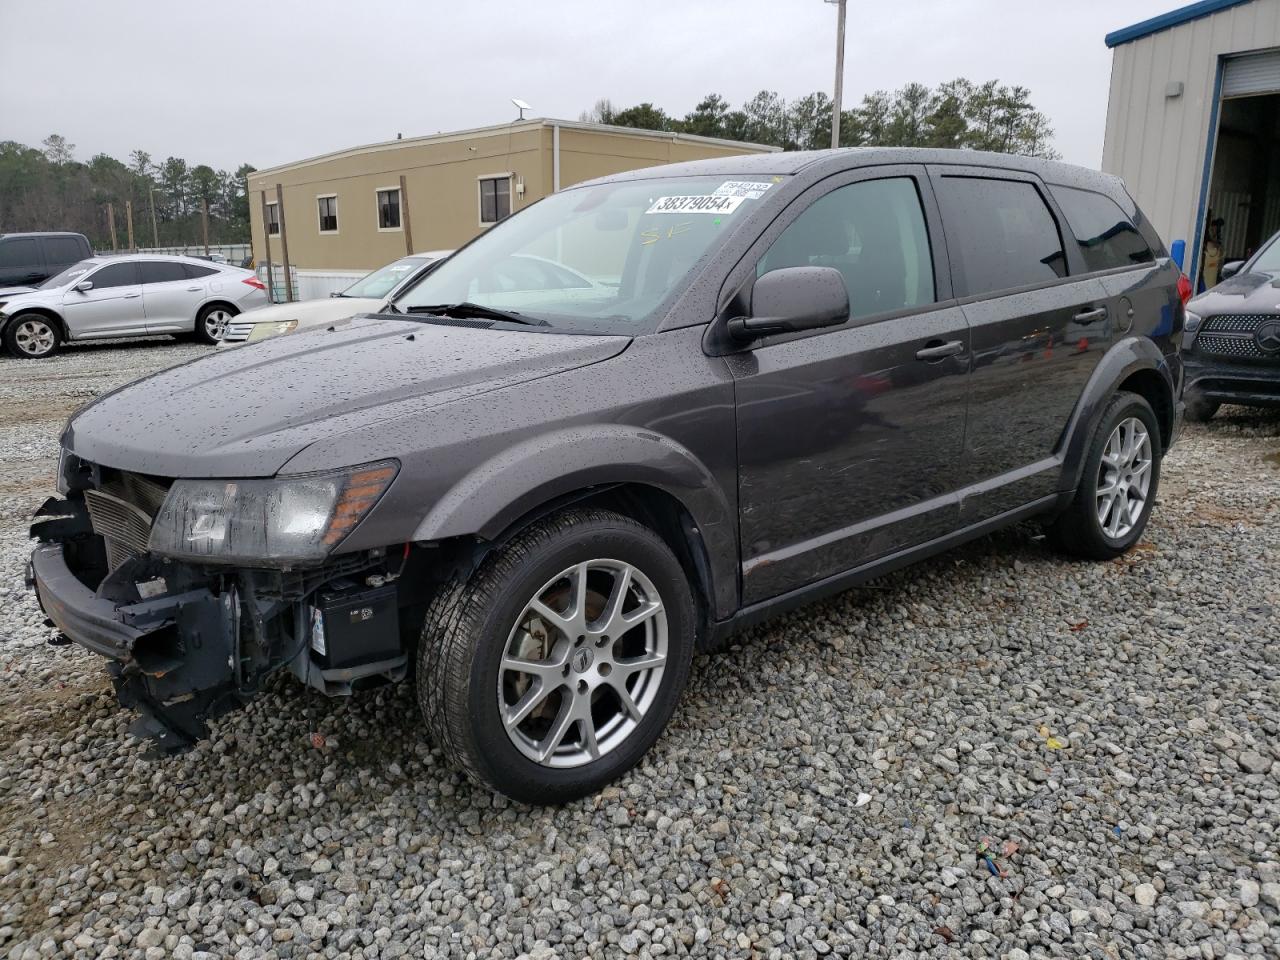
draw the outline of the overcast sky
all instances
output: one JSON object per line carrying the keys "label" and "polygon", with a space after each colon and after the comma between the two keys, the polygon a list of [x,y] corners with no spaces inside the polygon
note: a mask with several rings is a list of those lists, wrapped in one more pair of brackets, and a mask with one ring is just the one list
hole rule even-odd
{"label": "overcast sky", "polygon": [[[513,96],[533,104],[531,115],[572,119],[602,96],[621,107],[648,100],[680,116],[708,92],[720,92],[736,106],[763,88],[790,99],[833,86],[835,7],[820,0],[547,0],[516,3],[505,0],[225,0],[197,3],[174,0],[123,0],[93,4],[71,0],[0,0],[0,137],[35,145],[55,131],[74,143],[78,160],[102,151],[122,159],[139,147],[159,160],[171,155],[232,170],[244,161],[264,167],[363,143],[510,121]],[[1096,167],[1100,163],[1111,62],[1104,34],[1180,5],[1178,0],[1076,0],[1070,3],[950,0],[849,0],[845,79],[846,106],[869,91],[919,81],[930,85],[959,76],[1024,85],[1056,129],[1055,145],[1068,161]]]}

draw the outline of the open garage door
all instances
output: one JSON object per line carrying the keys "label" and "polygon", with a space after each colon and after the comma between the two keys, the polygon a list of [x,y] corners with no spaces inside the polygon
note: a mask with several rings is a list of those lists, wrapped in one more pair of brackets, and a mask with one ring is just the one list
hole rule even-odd
{"label": "open garage door", "polygon": [[1280,50],[1228,59],[1223,68],[1221,105],[1204,230],[1200,276],[1205,287],[1215,285],[1221,263],[1248,258],[1272,234],[1280,230]]}

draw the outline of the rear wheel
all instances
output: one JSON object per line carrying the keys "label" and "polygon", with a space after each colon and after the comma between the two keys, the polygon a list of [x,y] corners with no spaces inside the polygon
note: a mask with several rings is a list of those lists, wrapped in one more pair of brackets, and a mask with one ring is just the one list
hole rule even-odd
{"label": "rear wheel", "polygon": [[220,342],[225,334],[226,326],[237,313],[234,309],[224,305],[213,304],[203,308],[197,316],[194,333],[197,340],[210,344],[216,344]]}
{"label": "rear wheel", "polygon": [[1187,401],[1185,414],[1188,421],[1202,423],[1209,421],[1216,413],[1220,407],[1220,403],[1208,400],[1201,397],[1193,397]]}
{"label": "rear wheel", "polygon": [[24,359],[42,359],[53,355],[57,351],[61,341],[61,334],[57,323],[44,315],[33,313],[25,313],[14,316],[5,328],[3,337],[6,348],[13,356]]}
{"label": "rear wheel", "polygon": [[1082,478],[1070,505],[1048,530],[1051,537],[1064,552],[1090,559],[1110,559],[1125,553],[1141,538],[1156,498],[1163,452],[1157,420],[1147,400],[1135,394],[1121,391],[1112,398],[1105,409],[1087,453]]}
{"label": "rear wheel", "polygon": [[682,567],[665,543],[652,531],[625,517],[598,509],[569,511],[538,522],[489,556],[469,579],[444,589],[427,614],[417,665],[419,702],[429,729],[450,758],[481,784],[528,803],[561,803],[595,791],[634,766],[666,727],[687,678],[694,642],[693,603]]}

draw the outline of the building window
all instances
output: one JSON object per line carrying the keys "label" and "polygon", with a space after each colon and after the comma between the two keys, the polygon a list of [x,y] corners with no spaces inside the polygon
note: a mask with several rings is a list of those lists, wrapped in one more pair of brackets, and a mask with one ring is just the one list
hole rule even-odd
{"label": "building window", "polygon": [[399,230],[401,226],[401,202],[400,189],[396,188],[383,188],[376,191],[378,230]]}
{"label": "building window", "polygon": [[280,223],[277,202],[271,202],[266,205],[267,231],[270,236],[278,236],[280,232]]}
{"label": "building window", "polygon": [[336,195],[317,196],[319,233],[338,233],[338,207]]}
{"label": "building window", "polygon": [[480,178],[479,183],[480,213],[480,223],[485,224],[495,223],[509,216],[511,211],[510,192],[510,174],[498,177]]}

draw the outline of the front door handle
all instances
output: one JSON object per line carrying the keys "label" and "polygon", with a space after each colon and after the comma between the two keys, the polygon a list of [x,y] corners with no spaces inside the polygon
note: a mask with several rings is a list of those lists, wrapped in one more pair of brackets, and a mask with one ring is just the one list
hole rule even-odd
{"label": "front door handle", "polygon": [[1105,319],[1108,315],[1108,309],[1104,306],[1089,309],[1077,314],[1073,317],[1074,322],[1082,325],[1086,325],[1096,321]]}
{"label": "front door handle", "polygon": [[132,293],[124,295],[123,299],[130,299],[137,298],[141,297],[141,293]]}
{"label": "front door handle", "polygon": [[186,288],[187,292],[199,292],[203,289],[199,286],[191,286]]}
{"label": "front door handle", "polygon": [[960,354],[964,351],[965,347],[963,341],[952,341],[944,342],[940,340],[930,340],[926,346],[915,353],[916,359],[928,362],[936,361]]}

